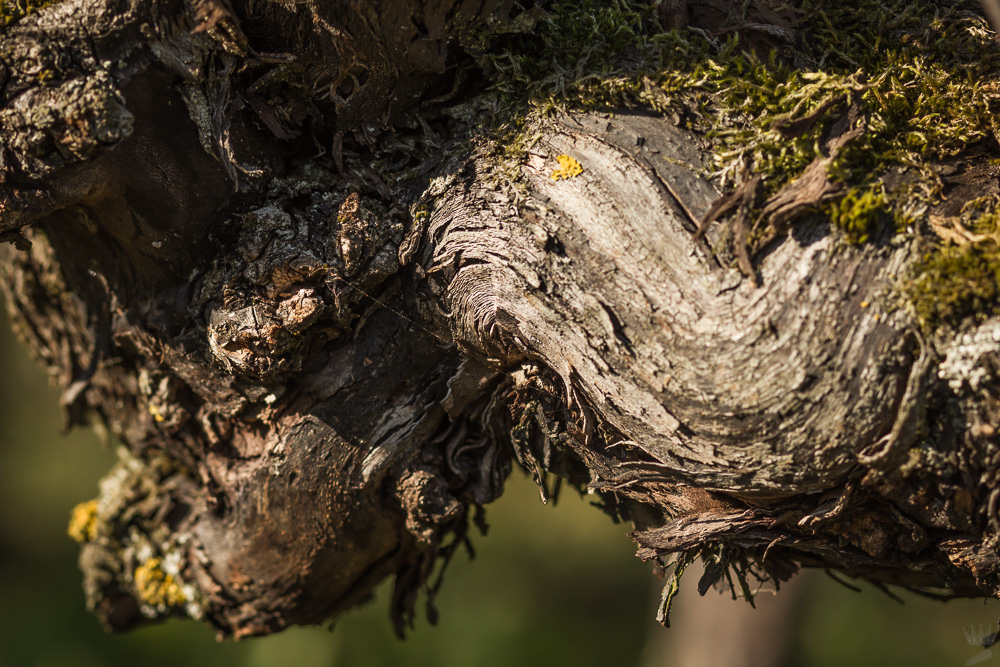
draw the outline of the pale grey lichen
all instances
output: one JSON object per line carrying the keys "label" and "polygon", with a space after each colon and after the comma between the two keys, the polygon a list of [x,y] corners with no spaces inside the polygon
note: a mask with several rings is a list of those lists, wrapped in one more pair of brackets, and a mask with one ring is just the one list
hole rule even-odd
{"label": "pale grey lichen", "polygon": [[84,545],[90,567],[85,568],[85,588],[89,606],[94,607],[103,597],[107,586],[120,586],[132,593],[144,617],[153,619],[182,612],[196,620],[205,616],[204,598],[187,573],[188,535],[160,522],[157,517],[167,514],[174,505],[170,489],[183,482],[186,472],[165,458],[156,456],[148,460],[138,457],[125,448],[119,448],[119,461],[100,483],[100,494],[96,500],[81,504],[74,510],[69,533]]}
{"label": "pale grey lichen", "polygon": [[948,382],[949,387],[956,391],[962,390],[964,384],[975,391],[987,380],[994,376],[992,365],[985,363],[988,357],[1000,355],[1000,320],[993,319],[984,323],[971,332],[963,334],[954,341],[947,351],[945,359],[939,366],[938,377]]}

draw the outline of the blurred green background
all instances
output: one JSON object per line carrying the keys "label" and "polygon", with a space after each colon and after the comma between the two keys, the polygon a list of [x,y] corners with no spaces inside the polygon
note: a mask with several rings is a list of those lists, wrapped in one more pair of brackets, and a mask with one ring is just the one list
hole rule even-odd
{"label": "blurred green background", "polygon": [[[690,577],[675,610],[675,629],[663,630],[652,620],[660,593],[648,567],[634,558],[627,526],[617,525],[572,492],[564,493],[557,506],[542,506],[534,487],[519,470],[514,473],[505,496],[488,510],[489,536],[474,540],[478,556],[472,562],[461,553],[449,569],[438,604],[442,617],[435,628],[423,621],[405,642],[397,641],[389,626],[385,587],[374,602],[343,617],[334,628],[296,628],[274,637],[216,644],[212,631],[193,622],[176,621],[120,636],[107,635],[85,610],[74,544],[65,534],[66,523],[73,504],[97,495],[97,482],[115,458],[90,432],[78,431],[62,437],[58,395],[12,337],[5,320],[0,320],[0,601],[0,667],[89,667],[125,665],[339,666],[429,666],[442,667],[640,665],[647,667],[671,664],[676,645],[696,633],[683,627],[683,617],[698,605],[721,603],[692,594],[696,578]],[[859,594],[840,586],[821,573],[801,575],[795,609],[773,633],[776,643],[783,628],[791,639],[785,665],[925,666],[962,665],[982,649],[967,645],[964,628],[995,629],[1000,607],[996,600],[967,600],[939,603],[904,594],[904,606],[868,586]],[[720,626],[698,641],[725,643],[732,624],[729,612],[750,613],[744,602],[724,602],[726,613],[708,612],[708,622]],[[999,652],[983,664],[1000,663]]]}

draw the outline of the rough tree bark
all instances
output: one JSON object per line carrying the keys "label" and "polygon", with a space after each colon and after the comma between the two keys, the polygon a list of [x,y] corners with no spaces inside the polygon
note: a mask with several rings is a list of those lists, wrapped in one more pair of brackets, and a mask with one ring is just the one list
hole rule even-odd
{"label": "rough tree bark", "polygon": [[[937,595],[1000,595],[997,499],[1000,495],[996,433],[1000,320],[985,317],[930,332],[898,300],[898,285],[926,253],[928,222],[956,215],[966,201],[997,192],[996,140],[974,142],[929,168],[941,177],[938,197],[906,232],[849,245],[819,210],[844,194],[829,172],[842,147],[866,132],[874,103],[858,104],[863,85],[792,122],[821,125],[814,162],[787,186],[758,201],[760,176],[748,165],[737,185],[709,175],[710,138],[651,102],[609,112],[565,107],[529,121],[530,147],[514,156],[520,178],[510,185],[486,139],[499,112],[482,56],[566,10],[566,5],[506,0],[190,0],[64,0],[42,7],[5,2],[0,38],[0,222],[3,288],[19,334],[62,388],[68,424],[96,423],[122,442],[121,461],[101,484],[101,495],[73,515],[89,604],[109,627],[123,630],[146,618],[187,613],[236,638],[324,620],[361,601],[381,580],[394,575],[393,618],[402,632],[422,590],[433,599],[435,568],[461,546],[485,505],[498,496],[515,457],[547,491],[550,472],[599,493],[609,514],[635,522],[639,556],[679,570],[698,555],[708,562],[700,588],[719,581],[746,587],[748,577],[784,581],[801,566],[821,567]],[[642,31],[675,30],[781,42],[790,61],[803,45],[772,2],[646,3]],[[751,210],[768,224],[750,233]]]}

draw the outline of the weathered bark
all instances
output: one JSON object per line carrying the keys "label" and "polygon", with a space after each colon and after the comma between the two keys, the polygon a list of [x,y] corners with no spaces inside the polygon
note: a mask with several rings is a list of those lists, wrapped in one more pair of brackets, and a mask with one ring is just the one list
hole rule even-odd
{"label": "weathered bark", "polygon": [[[497,186],[492,157],[469,147],[488,119],[488,104],[466,103],[479,92],[472,54],[506,31],[522,30],[540,15],[512,2],[391,0],[315,3],[64,0],[0,30],[0,229],[6,240],[1,281],[19,333],[63,388],[68,421],[103,423],[124,443],[122,461],[102,484],[101,498],[74,514],[89,603],[110,627],[122,630],[143,618],[185,612],[239,638],[326,619],[365,598],[377,582],[395,574],[394,617],[401,630],[437,564],[462,544],[474,513],[500,494],[513,457],[530,469],[544,489],[547,471],[600,492],[610,512],[634,521],[640,557],[666,564],[673,555],[708,559],[704,587],[735,572],[784,581],[803,564],[946,595],[999,595],[996,369],[1000,323],[990,318],[963,334],[926,335],[896,302],[895,288],[922,252],[916,235],[844,246],[822,217],[801,218],[803,191],[818,203],[835,194],[823,175],[839,148],[863,131],[853,107],[826,131],[823,157],[763,208],[775,223],[754,257],[738,242],[734,261],[752,275],[721,265],[699,228],[726,208],[746,225],[747,188],[730,199],[705,173],[706,145],[699,135],[647,110],[563,113],[536,127],[541,139],[523,156],[518,189]],[[992,146],[967,153],[941,214],[997,188]],[[678,13],[663,22],[723,20]],[[559,155],[571,166],[553,179]]]}

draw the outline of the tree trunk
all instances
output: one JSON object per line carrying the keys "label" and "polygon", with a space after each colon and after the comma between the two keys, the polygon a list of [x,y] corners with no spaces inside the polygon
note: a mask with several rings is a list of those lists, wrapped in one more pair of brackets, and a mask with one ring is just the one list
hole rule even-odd
{"label": "tree trunk", "polygon": [[[238,638],[324,620],[366,598],[377,583],[394,575],[393,617],[401,633],[422,590],[433,600],[436,574],[500,492],[515,457],[548,494],[550,473],[600,494],[610,515],[635,522],[639,556],[679,573],[697,556],[706,562],[700,591],[719,581],[748,591],[748,579],[785,580],[806,565],[944,596],[1000,595],[997,531],[1000,333],[987,210],[967,230],[967,212],[997,194],[997,143],[986,123],[876,162],[861,189],[843,171],[897,111],[878,86],[901,79],[902,100],[921,84],[906,59],[882,79],[864,72],[797,105],[765,130],[810,157],[779,173],[764,158],[785,153],[741,134],[755,110],[724,104],[725,86],[706,97],[691,83],[671,90],[663,61],[702,39],[721,62],[757,64],[739,77],[827,71],[809,55],[826,43],[830,62],[842,57],[808,1],[787,15],[767,2],[618,2],[599,7],[492,0],[383,0],[287,3],[248,0],[61,0],[48,6],[5,4],[0,35],[0,217],[3,289],[19,334],[62,386],[68,424],[96,423],[122,442],[121,461],[102,482],[100,498],[75,510],[69,531],[79,540],[88,601],[109,628],[125,629],[144,619],[186,613]],[[975,4],[944,2],[878,27],[906,45],[936,29],[989,64],[999,56]],[[606,71],[540,70],[531,32],[602,45]],[[508,66],[539,81],[579,79],[529,106]],[[933,274],[937,253],[957,252],[975,267],[969,277]],[[614,11],[632,23],[577,36],[564,20],[609,20]],[[951,299],[907,290],[916,274],[954,287]],[[969,87],[970,113],[993,113],[991,83]],[[603,85],[597,101],[560,94]],[[924,132],[962,122],[937,113]],[[936,250],[932,229],[957,247]],[[726,163],[718,147],[747,149]],[[663,621],[676,578],[665,589]]]}

